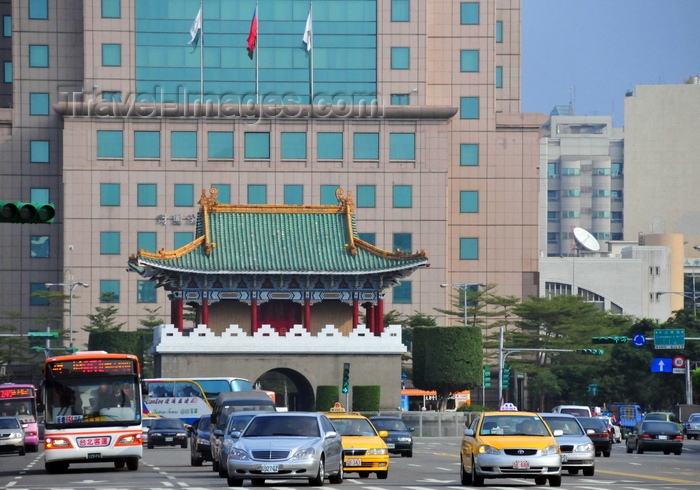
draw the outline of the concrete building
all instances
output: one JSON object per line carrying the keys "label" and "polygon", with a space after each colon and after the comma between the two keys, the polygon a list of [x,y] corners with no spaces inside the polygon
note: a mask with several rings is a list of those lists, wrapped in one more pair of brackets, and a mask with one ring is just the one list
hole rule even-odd
{"label": "concrete building", "polygon": [[[353,193],[364,239],[383,249],[426,250],[431,266],[386,292],[386,311],[435,313],[434,307],[447,308],[458,291],[439,284],[495,283],[499,294],[525,298],[537,293],[539,154],[538,132],[547,116],[520,113],[520,0],[455,2],[444,0],[351,0],[313,3],[313,50],[301,42],[310,2],[275,0],[258,5],[258,42],[252,60],[245,52],[255,1],[205,0],[202,38],[194,46],[189,31],[200,5],[196,0],[175,4],[154,0],[1,0],[4,33],[0,41],[4,70],[0,116],[0,195],[4,200],[53,202],[59,211],[55,225],[2,225],[0,280],[7,285],[0,299],[0,311],[22,310],[21,332],[47,327],[34,323],[46,306],[30,294],[56,282],[66,292],[79,281],[90,285],[76,290],[71,314],[65,313],[63,329],[71,317],[75,346],[82,347],[88,338],[82,328],[107,292],[112,295],[126,329],[136,329],[147,308],[158,308],[166,320],[169,304],[163,291],[127,272],[126,259],[138,250],[173,250],[192,240],[199,191],[216,186],[222,203],[327,204],[339,187]],[[309,106],[312,78],[314,107]]]}

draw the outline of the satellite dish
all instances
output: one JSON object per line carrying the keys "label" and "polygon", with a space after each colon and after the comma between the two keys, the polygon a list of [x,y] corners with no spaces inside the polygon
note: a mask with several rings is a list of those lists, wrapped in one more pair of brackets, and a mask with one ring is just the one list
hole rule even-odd
{"label": "satellite dish", "polygon": [[573,230],[573,234],[576,241],[581,247],[587,250],[592,252],[596,252],[600,250],[600,244],[593,235],[586,230],[576,226]]}

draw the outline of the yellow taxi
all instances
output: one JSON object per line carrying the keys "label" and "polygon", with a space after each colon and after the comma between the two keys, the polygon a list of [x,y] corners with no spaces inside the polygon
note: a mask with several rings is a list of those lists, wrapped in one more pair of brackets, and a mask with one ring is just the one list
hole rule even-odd
{"label": "yellow taxi", "polygon": [[388,478],[389,462],[389,453],[386,444],[382,438],[389,436],[387,431],[378,432],[369,419],[358,413],[348,413],[337,404],[331,411],[325,413],[330,420],[337,432],[341,435],[344,459],[344,473],[357,473],[360,478],[367,478],[372,473],[376,473],[378,479],[384,479]]}
{"label": "yellow taxi", "polygon": [[464,431],[460,452],[460,476],[462,485],[483,486],[485,478],[533,478],[536,485],[543,485],[548,482],[551,487],[561,487],[562,454],[554,436],[563,434],[561,430],[552,431],[537,413],[520,411],[509,403],[507,408],[498,411],[481,413],[473,419],[471,424]]}

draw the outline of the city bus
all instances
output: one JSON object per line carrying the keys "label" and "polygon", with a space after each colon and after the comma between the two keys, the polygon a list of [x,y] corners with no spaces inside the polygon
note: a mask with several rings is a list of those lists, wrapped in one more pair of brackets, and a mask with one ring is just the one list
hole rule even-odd
{"label": "city bus", "polygon": [[25,448],[27,452],[37,452],[39,443],[39,434],[37,416],[36,388],[30,384],[19,384],[7,383],[5,384],[0,384],[0,415],[7,416],[14,416],[18,419],[22,426],[25,434]]}
{"label": "city bus", "polygon": [[191,379],[169,378],[155,378],[144,380],[144,413],[169,418],[178,418],[187,424],[192,424],[202,416],[211,414],[212,406],[207,399],[205,390],[200,384]]}
{"label": "city bus", "polygon": [[142,408],[140,370],[138,358],[130,354],[113,354],[102,352],[79,352],[71,355],[51,357],[45,361],[41,394],[45,417],[44,457],[46,470],[50,473],[61,473],[67,470],[71,463],[97,463],[112,462],[117,469],[125,466],[132,471],[137,470],[143,453],[142,442]]}

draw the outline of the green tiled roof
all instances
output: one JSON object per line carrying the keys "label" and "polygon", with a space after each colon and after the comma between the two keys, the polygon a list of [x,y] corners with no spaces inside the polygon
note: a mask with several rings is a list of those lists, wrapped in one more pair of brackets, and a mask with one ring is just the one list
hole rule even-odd
{"label": "green tiled roof", "polygon": [[221,205],[212,201],[204,202],[198,217],[196,240],[176,251],[151,253],[142,250],[130,260],[133,266],[143,266],[165,270],[210,274],[300,273],[315,274],[339,274],[376,273],[414,269],[428,265],[426,252],[408,253],[383,251],[357,238],[352,202],[348,200],[336,206]]}

